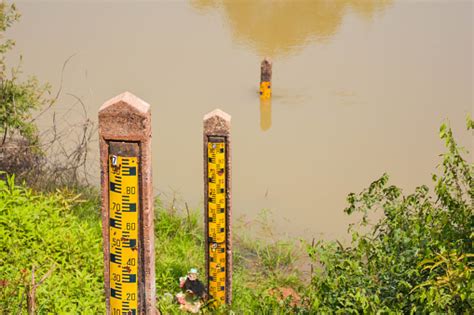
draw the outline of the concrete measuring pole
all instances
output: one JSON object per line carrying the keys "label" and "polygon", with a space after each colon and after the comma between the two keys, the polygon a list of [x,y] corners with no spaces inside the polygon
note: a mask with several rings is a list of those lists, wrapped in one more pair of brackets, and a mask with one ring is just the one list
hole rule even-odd
{"label": "concrete measuring pole", "polygon": [[272,62],[269,57],[265,57],[261,64],[261,68],[260,89],[260,98],[263,99],[267,99],[271,98],[272,90],[271,84],[272,78]]}
{"label": "concrete measuring pole", "polygon": [[232,197],[231,188],[231,143],[230,132],[231,116],[221,110],[217,109],[204,116],[203,124],[204,162],[204,219],[206,247],[205,247],[207,288],[210,298],[214,300],[214,305],[231,304],[232,296],[232,228],[231,224],[232,212],[231,201]]}
{"label": "concrete measuring pole", "polygon": [[118,315],[155,314],[155,273],[153,209],[151,160],[151,106],[128,91],[104,103],[99,111],[99,131],[100,151],[103,247],[105,267],[104,271],[106,306],[107,314]]}

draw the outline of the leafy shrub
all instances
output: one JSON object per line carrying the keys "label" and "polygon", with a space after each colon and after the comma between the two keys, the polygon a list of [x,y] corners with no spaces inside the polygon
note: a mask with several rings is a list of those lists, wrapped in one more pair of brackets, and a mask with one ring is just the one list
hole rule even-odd
{"label": "leafy shrub", "polygon": [[[352,229],[352,246],[346,248],[339,244],[321,242],[314,246],[308,246],[308,252],[312,258],[320,263],[322,267],[314,278],[307,292],[313,310],[321,312],[337,310],[343,313],[373,313],[382,311],[402,313],[434,312],[451,313],[471,313],[473,305],[472,256],[472,239],[474,190],[473,179],[473,165],[468,164],[461,156],[462,150],[457,146],[450,128],[443,124],[440,129],[440,136],[445,142],[447,151],[443,156],[441,175],[433,175],[434,187],[434,194],[430,192],[427,186],[418,186],[412,194],[404,195],[401,189],[388,183],[388,175],[384,175],[359,194],[350,194],[348,198],[349,206],[345,210],[346,214],[361,213],[363,217],[358,229]],[[381,210],[384,215],[377,223],[372,224],[369,219],[370,214]],[[468,129],[472,129],[472,120],[468,119]],[[367,228],[371,229],[367,234],[359,231]]]}
{"label": "leafy shrub", "polygon": [[[7,69],[5,55],[15,44],[14,40],[4,38],[4,33],[20,16],[14,5],[1,1],[0,6],[0,170],[11,174],[15,174],[18,182],[26,181],[29,186],[44,191],[48,190],[53,191],[59,187],[83,187],[87,185],[88,165],[87,160],[89,145],[96,132],[93,122],[88,117],[81,99],[74,97],[77,102],[84,107],[84,120],[79,123],[63,126],[52,116],[51,126],[41,132],[41,140],[35,121],[42,115],[51,110],[59,97],[61,90],[61,85],[55,97],[50,96],[50,84],[41,84],[34,75],[21,79],[21,55],[19,64],[11,69]],[[71,57],[64,62],[63,71]]]}
{"label": "leafy shrub", "polygon": [[13,40],[8,39],[4,39],[4,33],[14,22],[18,20],[19,16],[15,6],[2,2],[0,5],[0,101],[0,147],[5,144],[9,134],[13,136],[17,135],[28,141],[29,144],[35,146],[38,144],[38,134],[36,126],[32,121],[32,116],[33,111],[39,109],[52,101],[44,97],[49,91],[49,85],[40,85],[38,81],[35,77],[31,77],[24,82],[20,81],[18,77],[21,72],[20,66],[13,68],[10,74],[6,71],[5,60],[5,53],[9,51],[15,44]]}

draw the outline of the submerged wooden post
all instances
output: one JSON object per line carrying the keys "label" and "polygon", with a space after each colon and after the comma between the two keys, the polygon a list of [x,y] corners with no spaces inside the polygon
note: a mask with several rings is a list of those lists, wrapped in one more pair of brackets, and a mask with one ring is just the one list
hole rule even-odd
{"label": "submerged wooden post", "polygon": [[104,103],[99,111],[99,136],[100,146],[102,233],[103,237],[105,293],[107,314],[117,315],[130,314],[155,314],[155,272],[153,211],[151,159],[151,106],[128,91]]}
{"label": "submerged wooden post", "polygon": [[214,305],[231,304],[232,296],[232,255],[231,220],[232,216],[231,197],[231,147],[230,128],[231,116],[217,109],[204,116],[203,122],[204,126],[203,138],[204,146],[204,205],[205,237],[206,243],[205,247],[207,288],[210,298],[214,300]]}
{"label": "submerged wooden post", "polygon": [[272,70],[272,62],[269,57],[265,57],[261,64],[261,68],[260,89],[260,98],[263,99],[267,99],[271,98],[271,94],[272,94],[271,90]]}

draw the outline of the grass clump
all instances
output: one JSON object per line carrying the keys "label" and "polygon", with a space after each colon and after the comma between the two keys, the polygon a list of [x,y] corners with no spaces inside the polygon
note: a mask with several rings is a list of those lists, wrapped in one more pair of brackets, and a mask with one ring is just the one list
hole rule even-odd
{"label": "grass clump", "polygon": [[190,212],[186,215],[178,210],[172,205],[167,209],[160,200],[155,200],[155,258],[157,307],[163,314],[176,313],[180,313],[178,305],[174,303],[174,295],[180,291],[179,284],[179,277],[185,276],[191,267],[197,267],[201,275],[201,281],[204,281],[204,249],[202,225],[199,225],[199,217],[198,212]]}
{"label": "grass clump", "polygon": [[[248,237],[239,237],[249,231],[237,226],[234,233],[233,296],[233,302],[231,307],[223,307],[216,309],[208,305],[201,310],[205,313],[226,314],[230,312],[238,314],[272,314],[276,312],[291,313],[299,308],[291,297],[286,298],[274,289],[283,287],[301,288],[295,264],[296,248],[293,242],[287,241],[277,241],[271,242],[267,240]],[[190,211],[179,210],[173,205],[166,207],[158,200],[155,204],[155,241],[156,265],[157,306],[163,314],[181,314],[179,307],[173,300],[174,295],[180,291],[178,280],[180,276],[185,276],[191,267],[197,267],[201,274],[200,280],[205,282],[204,269],[204,237],[202,213],[195,211]]]}
{"label": "grass clump", "polygon": [[31,282],[31,274],[34,267],[37,281],[50,270],[50,274],[36,290],[37,304],[37,312],[42,313],[104,313],[102,244],[101,239],[101,229],[97,213],[92,217],[77,217],[74,213],[84,213],[87,208],[98,207],[95,201],[79,202],[78,197],[66,192],[60,192],[49,194],[38,194],[27,188],[15,185],[13,176],[0,182],[0,313],[7,314],[26,313],[28,289]]}

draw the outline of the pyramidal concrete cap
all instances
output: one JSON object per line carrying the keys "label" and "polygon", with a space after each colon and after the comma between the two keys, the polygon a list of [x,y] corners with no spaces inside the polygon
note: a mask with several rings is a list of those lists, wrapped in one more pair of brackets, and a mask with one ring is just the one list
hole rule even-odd
{"label": "pyramidal concrete cap", "polygon": [[219,109],[215,109],[204,116],[203,120],[207,120],[215,116],[217,116],[227,121],[230,121],[232,116],[223,111]]}
{"label": "pyramidal concrete cap", "polygon": [[151,106],[140,98],[129,92],[125,92],[112,98],[104,103],[99,110],[99,135],[106,140],[133,141],[144,141],[151,136]]}
{"label": "pyramidal concrete cap", "polygon": [[138,112],[144,114],[150,111],[151,107],[148,103],[138,97],[130,92],[127,91],[123,93],[116,96],[112,98],[107,101],[100,107],[99,112],[105,111],[115,104],[119,103],[123,103],[127,104],[132,108]]}

